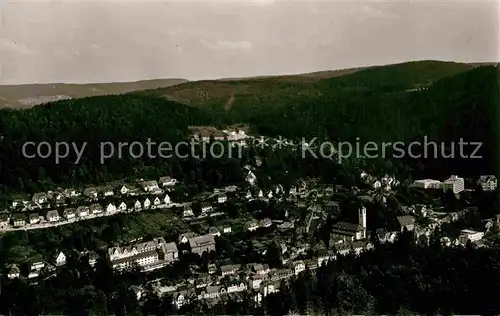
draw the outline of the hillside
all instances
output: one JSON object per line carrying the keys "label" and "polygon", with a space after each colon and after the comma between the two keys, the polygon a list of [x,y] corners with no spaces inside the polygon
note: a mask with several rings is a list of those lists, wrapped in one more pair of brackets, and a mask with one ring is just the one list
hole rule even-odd
{"label": "hillside", "polygon": [[[421,141],[426,136],[431,140],[449,143],[463,138],[467,141],[480,141],[484,143],[480,153],[486,158],[481,160],[461,159],[414,159],[393,161],[416,170],[418,176],[443,177],[453,173],[476,175],[494,172],[495,118],[499,111],[499,69],[491,66],[479,67],[453,63],[419,62],[372,68],[339,77],[299,83],[286,82],[275,79],[217,82],[212,81],[190,82],[172,87],[120,95],[92,97],[54,102],[22,111],[0,110],[0,133],[3,137],[0,147],[0,189],[15,188],[33,191],[45,184],[69,183],[74,186],[84,182],[99,183],[129,176],[142,177],[156,177],[166,173],[192,180],[201,175],[197,160],[175,159],[135,159],[127,155],[122,159],[111,159],[102,164],[99,159],[99,142],[146,142],[148,137],[157,142],[167,141],[174,142],[187,138],[190,126],[213,126],[218,128],[239,123],[250,124],[253,133],[299,139],[303,137],[355,142],[402,142]],[[89,148],[78,165],[73,164],[76,158],[74,153],[59,164],[54,161],[52,156],[47,159],[30,159],[22,157],[21,148],[26,141],[55,143],[59,141],[74,142],[77,146],[88,142]],[[219,160],[208,169],[219,168],[216,175],[212,172],[205,178],[215,182],[238,177],[239,168],[231,163],[239,164],[245,161],[231,162]],[[305,161],[289,158],[289,167],[312,174]],[[193,106],[165,99],[162,95],[170,90],[179,93],[173,99],[181,99]],[[325,166],[311,167],[321,173]],[[215,94],[204,95],[209,90]]]}
{"label": "hillside", "polygon": [[185,83],[188,80],[182,79],[158,79],[156,80],[148,80],[133,82],[101,83],[77,84],[63,84],[59,83],[43,84],[11,85],[0,85],[0,108],[28,108],[38,104],[64,99],[114,94],[121,94],[134,91],[164,87]]}
{"label": "hillside", "polygon": [[[449,62],[431,61],[420,61],[391,65],[320,72],[290,76],[262,77],[190,82],[173,87],[162,88],[140,92],[146,94],[182,102],[186,104],[207,106],[217,109],[223,108],[227,110],[238,106],[277,105],[285,103],[287,104],[326,94],[333,86],[354,89],[370,90],[368,85],[379,88],[383,86],[386,91],[413,89],[437,80],[475,68],[478,65]],[[231,100],[231,107],[226,105]]]}

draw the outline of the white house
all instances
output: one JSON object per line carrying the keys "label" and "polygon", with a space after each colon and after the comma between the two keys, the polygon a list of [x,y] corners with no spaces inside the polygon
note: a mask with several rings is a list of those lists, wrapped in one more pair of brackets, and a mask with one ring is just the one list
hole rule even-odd
{"label": "white house", "polygon": [[90,205],[90,213],[95,215],[100,214],[103,212],[103,207],[99,204],[95,203],[95,204]]}
{"label": "white house", "polygon": [[429,179],[423,179],[421,180],[415,180],[413,186],[417,188],[426,189],[436,189],[440,188],[441,184],[441,182],[437,180]]}
{"label": "white house", "polygon": [[143,204],[144,209],[149,209],[151,205],[151,201],[148,199],[150,198],[146,198]]}
{"label": "white house", "polygon": [[127,206],[125,202],[121,202],[118,208],[120,210],[118,211],[125,212],[127,210]]}
{"label": "white house", "polygon": [[161,201],[159,197],[156,197],[153,202],[153,204],[155,207],[161,204]]}
{"label": "white house", "polygon": [[168,176],[164,177],[161,177],[159,180],[160,185],[161,185],[165,187],[174,186],[177,182],[177,180]]}
{"label": "white house", "polygon": [[32,198],[32,201],[37,204],[42,204],[47,202],[48,198],[47,194],[42,192],[40,193],[35,193]]}
{"label": "white house", "polygon": [[294,274],[297,275],[302,272],[305,271],[305,263],[303,261],[299,260],[300,261],[291,262],[290,264],[290,268],[294,270]]}
{"label": "white house", "polygon": [[67,259],[65,254],[61,251],[56,256],[55,260],[56,266],[61,266],[66,264],[66,259]]}
{"label": "white house", "polygon": [[136,210],[140,210],[142,209],[142,205],[140,201],[138,199],[134,204],[134,209]]}
{"label": "white house", "polygon": [[267,195],[268,198],[272,198],[273,197],[273,193],[272,190],[269,190],[268,194]]}
{"label": "white house", "polygon": [[150,193],[159,191],[160,189],[158,185],[157,181],[153,180],[149,181],[144,181],[142,184],[142,186],[145,192],[149,192]]}
{"label": "white house", "polygon": [[459,240],[462,244],[466,244],[469,240],[472,242],[478,241],[484,238],[484,232],[479,232],[471,230],[466,230],[468,229],[464,230],[461,230],[459,238]]}
{"label": "white house", "polygon": [[252,194],[250,190],[248,190],[245,196],[246,199],[248,200],[252,199]]}
{"label": "white house", "polygon": [[257,179],[257,178],[253,172],[251,171],[249,171],[245,179],[245,181],[249,183],[250,185],[254,185]]}
{"label": "white house", "polygon": [[60,220],[60,218],[59,214],[57,210],[51,210],[47,212],[46,219],[50,222],[56,222]]}
{"label": "white house", "polygon": [[89,207],[85,206],[81,206],[76,209],[76,212],[79,218],[83,218],[88,216],[90,212]]}
{"label": "white house", "polygon": [[264,196],[263,191],[261,190],[259,190],[258,194],[258,198],[263,198]]}
{"label": "white house", "polygon": [[120,193],[123,195],[127,194],[134,190],[133,188],[128,185],[127,186],[126,184],[122,186],[120,190]]}
{"label": "white house", "polygon": [[106,208],[106,212],[109,213],[115,213],[117,210],[116,206],[112,203],[109,203]]}

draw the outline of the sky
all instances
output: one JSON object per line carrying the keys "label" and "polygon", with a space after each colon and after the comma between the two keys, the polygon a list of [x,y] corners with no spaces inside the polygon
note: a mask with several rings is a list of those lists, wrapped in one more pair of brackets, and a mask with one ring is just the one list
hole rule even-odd
{"label": "sky", "polygon": [[131,81],[160,78],[185,78],[191,80],[298,73],[428,59],[466,62],[499,61],[499,1],[374,1],[280,1],[276,0],[164,1],[147,2],[143,1],[30,1],[0,0],[0,51],[1,57],[0,84],[18,84],[60,82],[70,83]]}

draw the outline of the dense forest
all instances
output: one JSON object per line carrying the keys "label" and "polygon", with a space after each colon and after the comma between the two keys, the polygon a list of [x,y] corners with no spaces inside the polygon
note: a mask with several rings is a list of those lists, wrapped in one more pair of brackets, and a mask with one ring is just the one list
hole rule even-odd
{"label": "dense forest", "polygon": [[[461,64],[434,62],[416,62],[373,68],[334,78],[303,82],[291,82],[267,79],[245,81],[225,82],[223,87],[232,86],[236,94],[235,102],[230,109],[219,105],[225,92],[219,97],[197,99],[187,105],[161,98],[163,90],[53,102],[28,110],[0,110],[0,184],[2,191],[17,190],[35,191],[51,185],[78,185],[86,182],[96,183],[128,177],[154,176],[169,174],[181,177],[190,171],[192,164],[180,159],[135,159],[127,155],[121,159],[111,159],[102,164],[99,159],[99,142],[140,142],[144,144],[150,139],[156,142],[168,141],[173,143],[188,138],[188,126],[203,125],[221,127],[236,123],[249,123],[257,133],[272,136],[281,135],[288,138],[296,139],[316,137],[335,141],[368,142],[422,141],[425,136],[430,140],[450,144],[459,140],[483,142],[479,154],[485,158],[479,161],[472,159],[408,159],[395,162],[412,168],[416,176],[444,177],[452,173],[467,175],[494,173],[494,140],[499,109],[499,72],[497,67],[491,66],[475,68]],[[53,145],[57,142],[75,143],[76,147],[88,142],[83,159],[76,166],[74,153],[56,165],[53,155],[46,159],[30,159],[22,156],[22,146],[26,141],[39,142],[45,141]],[[188,83],[184,86],[166,88],[194,91],[205,96],[206,91],[197,91],[197,83]],[[201,87],[210,85],[202,82]]]}

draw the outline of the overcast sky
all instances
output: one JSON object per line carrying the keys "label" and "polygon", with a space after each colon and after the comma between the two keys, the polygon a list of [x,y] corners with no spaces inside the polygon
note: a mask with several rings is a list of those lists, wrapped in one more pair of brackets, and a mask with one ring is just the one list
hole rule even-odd
{"label": "overcast sky", "polygon": [[95,82],[128,81],[157,78],[175,78],[200,79],[304,72],[427,59],[463,61],[499,61],[499,1],[402,1],[321,1],[268,1],[260,0],[152,2],[100,1],[8,2],[0,0],[0,8],[2,15],[0,84],[19,84],[39,82]]}

